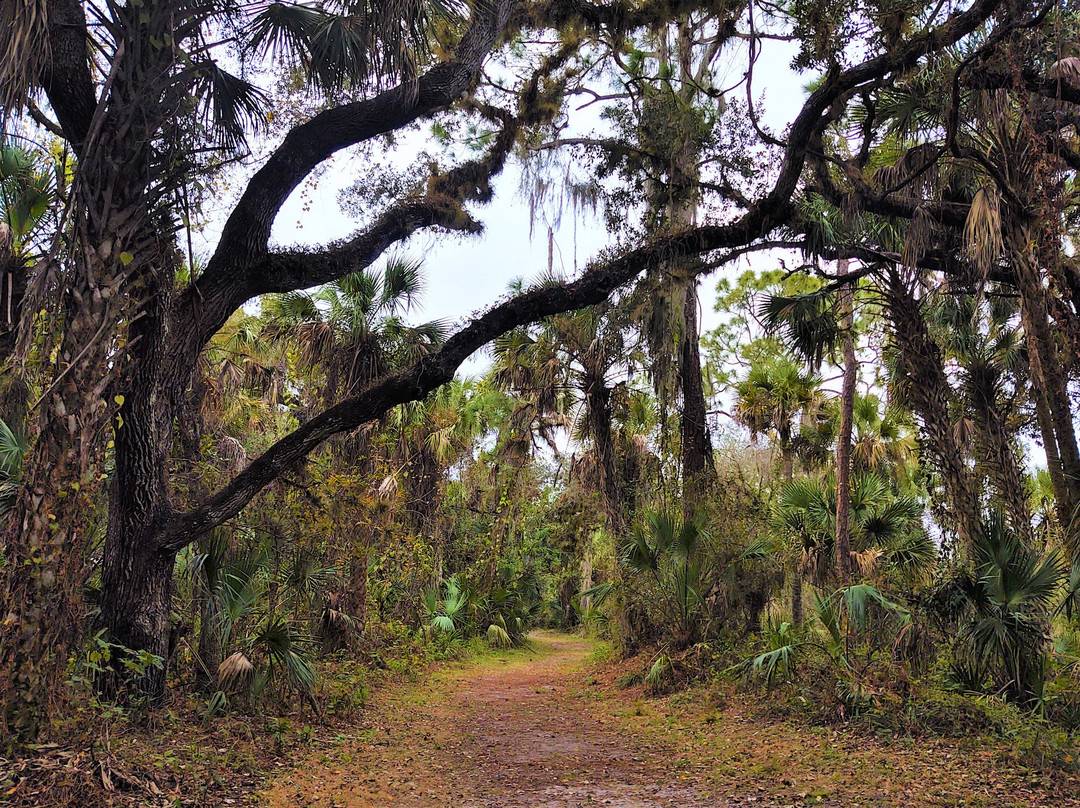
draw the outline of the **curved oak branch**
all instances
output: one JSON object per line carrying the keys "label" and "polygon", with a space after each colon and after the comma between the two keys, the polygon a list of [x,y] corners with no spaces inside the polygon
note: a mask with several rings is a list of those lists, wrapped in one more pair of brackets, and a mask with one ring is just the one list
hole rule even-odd
{"label": "curved oak branch", "polygon": [[937,29],[913,39],[891,52],[832,75],[810,96],[791,127],[783,162],[773,189],[735,223],[708,225],[660,238],[591,266],[580,279],[529,290],[488,310],[451,337],[442,348],[406,370],[371,385],[364,391],[331,407],[276,443],[204,504],[188,512],[171,516],[158,537],[159,550],[173,553],[207,531],[236,515],[269,483],[327,439],[379,417],[395,406],[420,398],[450,380],[467,357],[498,336],[514,328],[559,313],[598,304],[645,269],[679,257],[745,246],[765,236],[793,213],[791,199],[804,166],[809,145],[836,111],[829,111],[835,101],[854,88],[894,71],[913,67],[927,52],[951,45],[980,25],[994,10],[1000,0],[978,0],[966,11],[956,15]]}

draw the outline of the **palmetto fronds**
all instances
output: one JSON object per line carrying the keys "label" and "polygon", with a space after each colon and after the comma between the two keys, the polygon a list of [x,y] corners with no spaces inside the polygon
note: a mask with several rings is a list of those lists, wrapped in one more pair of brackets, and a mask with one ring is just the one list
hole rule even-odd
{"label": "palmetto fronds", "polygon": [[715,560],[703,547],[707,536],[704,519],[699,513],[689,518],[663,510],[648,510],[644,517],[618,545],[619,563],[636,576],[645,576],[653,582],[658,599],[656,606],[672,634],[675,648],[684,648],[706,633],[709,616],[705,588],[713,579]]}
{"label": "palmetto fronds", "polygon": [[276,679],[282,678],[302,692],[309,694],[315,689],[315,675],[310,663],[312,638],[302,635],[283,618],[268,622],[247,642],[252,651],[265,659],[265,665],[255,673],[252,692],[257,696]]}
{"label": "palmetto fronds", "polygon": [[1069,81],[1075,85],[1080,86],[1080,57],[1074,56],[1070,56],[1057,61],[1051,66],[1050,73],[1050,78],[1063,79]]}
{"label": "palmetto fronds", "polygon": [[4,420],[0,419],[0,516],[6,515],[13,505],[22,485],[23,463],[29,448],[29,439],[19,427],[13,430]]}
{"label": "palmetto fronds", "polygon": [[190,90],[199,103],[203,119],[226,147],[235,148],[245,143],[247,132],[257,131],[265,126],[269,97],[247,80],[227,72],[212,60],[206,59],[193,68],[194,79]]}
{"label": "palmetto fronds", "polygon": [[[886,478],[874,473],[859,472],[853,476],[851,488],[851,541],[853,549],[861,553],[876,550],[887,565],[912,579],[917,579],[930,571],[937,562],[937,549],[920,522],[925,507],[917,498],[895,493]],[[817,556],[831,556],[835,533],[836,493],[834,479],[804,477],[783,485],[774,510],[773,525],[777,533],[791,538],[801,547]]]}
{"label": "palmetto fronds", "polygon": [[820,402],[820,380],[815,374],[805,373],[791,362],[778,361],[752,366],[745,379],[739,382],[736,387],[738,397],[735,407],[736,417],[749,428],[753,436],[772,431],[778,435],[782,449],[786,449],[794,427],[794,419]]}
{"label": "palmetto fronds", "polygon": [[428,55],[438,27],[459,20],[468,4],[459,0],[335,0],[325,3],[271,2],[252,18],[250,25],[250,47],[300,67],[313,87],[331,92],[351,87],[377,86],[387,79],[410,79],[416,76],[417,67]]}
{"label": "palmetto fronds", "polygon": [[971,614],[963,624],[958,638],[957,653],[972,669],[991,673],[997,686],[1018,702],[1026,702],[1038,697],[1049,638],[1049,615],[1067,580],[1068,572],[1060,552],[1051,552],[1041,556],[1025,544],[1019,534],[1009,529],[1001,511],[994,511],[986,518],[984,528],[973,546],[974,569],[959,579],[960,588]]}
{"label": "palmetto fronds", "polygon": [[824,288],[818,291],[794,296],[773,295],[763,298],[758,311],[768,331],[783,333],[787,344],[812,367],[818,367],[840,339],[840,326],[835,309],[835,294],[830,290]]}
{"label": "palmetto fronds", "polygon": [[50,51],[48,32],[48,4],[46,0],[11,0],[0,5],[0,114],[6,116],[22,109],[26,102],[31,88],[37,84],[43,68],[48,62]]}
{"label": "palmetto fronds", "polygon": [[[221,529],[201,545],[202,552],[195,557],[187,572],[199,577],[205,597],[211,599],[214,608],[204,611],[204,621],[212,615],[212,622],[201,627],[202,631],[215,633],[217,642],[227,656],[217,669],[218,686],[229,692],[244,693],[257,697],[276,681],[307,694],[313,691],[315,683],[311,662],[314,640],[298,627],[300,614],[310,612],[310,607],[336,577],[336,571],[319,565],[310,554],[301,553],[283,570],[277,569],[267,548],[261,546],[246,550],[231,547],[234,539]],[[278,596],[295,609],[293,617],[275,611]]]}
{"label": "palmetto fronds", "polygon": [[762,635],[766,646],[766,650],[729,670],[740,670],[747,676],[760,675],[764,677],[766,688],[770,691],[778,679],[792,675],[796,669],[801,639],[792,624],[788,622],[782,622],[777,625],[769,625],[763,628]]}
{"label": "palmetto fronds", "polygon": [[224,660],[219,666],[217,671],[219,687],[227,691],[234,689],[238,690],[249,688],[254,677],[254,665],[243,652],[237,651]]}
{"label": "palmetto fronds", "polygon": [[66,167],[52,164],[50,158],[10,143],[0,143],[0,216],[7,229],[7,248],[0,253],[0,260],[8,260],[2,253],[7,253],[16,264],[24,264],[31,260],[34,246],[39,240],[50,209],[56,202],[59,179]]}
{"label": "palmetto fronds", "polygon": [[460,576],[453,576],[443,581],[442,585],[428,590],[423,594],[422,603],[426,613],[426,627],[431,633],[451,637],[460,637],[481,634],[495,647],[504,648],[522,644],[539,611],[541,603],[529,572],[525,570],[515,581],[499,580],[486,592]]}

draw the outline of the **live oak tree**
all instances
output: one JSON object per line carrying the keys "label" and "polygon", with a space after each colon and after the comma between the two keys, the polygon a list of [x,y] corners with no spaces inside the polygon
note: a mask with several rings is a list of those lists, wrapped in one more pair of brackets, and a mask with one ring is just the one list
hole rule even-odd
{"label": "live oak tree", "polygon": [[[1024,20],[1003,0],[976,0],[961,11],[921,10],[917,29],[897,31],[853,9],[834,19],[817,14],[787,22],[817,48],[810,59],[826,71],[776,148],[767,188],[732,212],[721,210],[598,259],[578,278],[528,290],[480,314],[417,364],[343,397],[284,437],[219,489],[186,506],[171,491],[168,460],[203,347],[241,305],[259,295],[309,289],[364,269],[390,247],[425,227],[476,233],[481,227],[466,207],[492,199],[491,184],[525,131],[549,125],[586,69],[578,49],[583,32],[618,40],[628,32],[682,15],[727,13],[725,24],[755,42],[742,7],[704,1],[477,0],[469,5],[416,0],[254,5],[215,0],[78,3],[73,0],[7,0],[0,9],[0,101],[9,126],[24,114],[69,146],[77,166],[51,251],[34,266],[23,305],[19,340],[9,366],[34,388],[35,441],[27,461],[26,483],[3,531],[2,624],[0,628],[0,725],[6,737],[28,740],[37,733],[82,620],[80,593],[90,537],[104,531],[99,625],[112,644],[165,657],[176,552],[239,513],[263,488],[333,435],[348,431],[446,383],[469,354],[512,327],[599,303],[642,272],[685,258],[704,255],[717,265],[728,253],[756,245],[791,218],[809,154],[822,159],[820,134],[852,98],[902,76],[982,27],[1010,29]],[[298,250],[271,250],[270,228],[289,195],[331,155],[451,109],[492,127],[487,147],[473,160],[433,171],[425,183],[373,214],[362,230],[336,245]],[[245,185],[201,274],[180,286],[177,231],[195,183],[216,175],[264,119],[263,92],[222,65],[270,54],[291,61],[314,90],[326,90],[324,109],[290,129]],[[483,72],[488,56],[529,29],[553,31],[509,88],[493,91]],[[863,62],[845,64],[830,27],[866,25]],[[164,689],[164,669],[149,665],[134,684],[151,696]],[[108,494],[106,525],[95,524],[96,498]],[[109,690],[123,685],[120,666],[99,684]],[[872,203],[897,206],[888,193],[873,193]],[[236,47],[232,59],[222,58],[222,43]]]}

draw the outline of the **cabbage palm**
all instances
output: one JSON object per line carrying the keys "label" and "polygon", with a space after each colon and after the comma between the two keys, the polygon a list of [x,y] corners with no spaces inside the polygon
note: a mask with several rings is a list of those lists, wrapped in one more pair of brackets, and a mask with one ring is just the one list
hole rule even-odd
{"label": "cabbage palm", "polygon": [[624,505],[621,498],[612,415],[612,397],[619,380],[635,362],[635,353],[626,340],[624,316],[613,307],[593,307],[576,312],[548,318],[536,328],[515,330],[497,339],[494,344],[495,362],[492,379],[496,385],[534,403],[533,408],[537,414],[564,416],[576,408],[574,435],[591,446],[597,488],[609,528],[614,535],[620,535],[625,523]]}
{"label": "cabbage palm", "polygon": [[387,261],[381,274],[367,270],[348,275],[312,293],[302,292],[266,296],[263,300],[263,312],[269,334],[295,348],[301,367],[318,370],[321,375],[320,399],[327,401],[354,394],[369,383],[396,368],[411,364],[438,347],[445,338],[446,326],[438,320],[412,327],[403,319],[417,304],[424,287],[423,267],[420,261],[397,257]]}
{"label": "cabbage palm", "polygon": [[435,518],[443,495],[442,486],[446,475],[452,467],[471,454],[477,440],[495,426],[511,407],[510,401],[505,395],[484,382],[456,378],[422,400],[395,408],[387,417],[387,425],[398,438],[390,450],[395,463],[408,472],[405,478],[415,527],[427,534],[426,538],[434,541],[439,552],[436,564],[441,564],[441,535]]}
{"label": "cabbage palm", "polygon": [[[768,433],[774,436],[781,459],[783,480],[790,482],[793,477],[797,433],[796,418],[807,419],[821,404],[820,379],[812,374],[804,372],[792,362],[782,358],[771,362],[753,366],[745,379],[737,384],[736,418],[749,428],[753,437],[760,433]],[[803,616],[802,571],[800,563],[797,559],[790,573],[793,623],[797,626],[802,624]]]}
{"label": "cabbage palm", "polygon": [[812,414],[821,402],[820,380],[815,374],[803,372],[796,364],[781,357],[773,361],[754,365],[743,380],[736,385],[737,400],[735,406],[735,417],[750,429],[752,438],[764,433],[773,437],[780,454],[783,480],[792,480],[798,437],[798,418]]}
{"label": "cabbage palm", "polygon": [[378,84],[388,78],[415,78],[417,67],[428,58],[436,27],[459,19],[467,6],[465,0],[331,0],[317,3],[293,3],[275,2],[257,6],[258,10],[248,21],[249,49],[268,51],[301,69],[312,87],[326,91],[355,90]]}
{"label": "cabbage palm", "polygon": [[271,426],[283,413],[279,405],[290,403],[293,393],[286,381],[287,348],[280,340],[266,339],[267,325],[264,319],[239,310],[232,315],[219,332],[212,337],[200,359],[200,374],[196,381],[193,405],[197,410],[205,427],[217,426],[227,436],[245,435],[258,428]]}
{"label": "cabbage palm", "polygon": [[1018,703],[1029,704],[1041,695],[1049,637],[1049,615],[1070,573],[1060,552],[1053,551],[1041,556],[1026,544],[1019,533],[1010,529],[1001,511],[993,511],[985,521],[985,527],[972,548],[973,568],[959,579],[960,589],[969,611],[957,640],[957,653],[976,673],[975,680],[989,673],[996,688]]}
{"label": "cabbage palm", "polygon": [[1026,360],[1027,349],[1015,301],[1005,297],[970,296],[947,296],[930,309],[931,322],[937,340],[959,367],[957,376],[962,394],[959,398],[973,441],[976,472],[987,480],[996,501],[1000,502],[1009,518],[1011,528],[1030,542],[1033,538],[1031,505],[1025,483],[1023,456],[1017,435],[1031,416],[1025,411],[1023,394],[1030,381]]}
{"label": "cabbage palm", "polygon": [[[910,581],[923,577],[933,568],[937,559],[936,547],[920,522],[924,509],[922,503],[915,497],[895,493],[887,479],[878,474],[862,472],[853,476],[850,498],[851,538],[854,557],[867,572],[880,560]],[[782,489],[773,514],[774,530],[796,541],[806,564],[819,582],[823,580],[834,550],[836,511],[836,479],[830,476],[822,478],[802,478],[788,482]]]}

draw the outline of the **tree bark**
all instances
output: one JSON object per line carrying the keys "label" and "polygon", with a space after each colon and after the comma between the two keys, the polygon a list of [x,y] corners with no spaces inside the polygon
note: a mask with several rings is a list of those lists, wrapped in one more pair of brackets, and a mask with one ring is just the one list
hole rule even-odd
{"label": "tree bark", "polygon": [[221,614],[216,593],[209,586],[209,581],[206,581],[205,590],[201,595],[198,646],[197,644],[198,665],[195,675],[196,688],[207,690],[216,682],[218,668],[222,661],[221,637],[220,624]]}
{"label": "tree bark", "polygon": [[1031,254],[1032,237],[1029,228],[1015,224],[1005,233],[1020,292],[1021,324],[1024,330],[1037,419],[1043,439],[1055,495],[1057,516],[1062,528],[1068,530],[1077,516],[1077,508],[1080,503],[1080,456],[1067,387],[1065,369],[1071,365],[1060,355],[1047,310],[1046,293]]}
{"label": "tree bark", "polygon": [[1030,542],[1033,538],[1032,529],[1032,515],[1028,493],[1024,483],[1024,472],[1004,415],[997,400],[999,384],[995,370],[980,362],[973,367],[969,366],[968,372],[982,377],[972,386],[971,404],[973,408],[977,445],[985,460],[981,465],[1005,508],[1012,529]]}
{"label": "tree bark", "polygon": [[961,550],[968,550],[981,529],[981,509],[970,473],[964,462],[964,450],[957,442],[949,415],[949,403],[952,393],[944,372],[940,349],[930,335],[918,303],[894,270],[890,275],[886,292],[888,313],[892,326],[892,333],[897,349],[897,389],[920,421],[921,449],[941,475],[948,500],[950,516],[960,541]]}
{"label": "tree bark", "polygon": [[610,391],[607,387],[602,372],[589,373],[588,387],[585,392],[590,432],[596,457],[598,478],[608,530],[617,543],[621,538],[625,527],[625,518],[621,501],[610,409]]}
{"label": "tree bark", "polygon": [[685,514],[688,518],[704,498],[709,484],[716,476],[712,458],[712,445],[707,423],[701,368],[699,331],[697,316],[698,300],[696,279],[687,285],[680,352],[679,372],[683,407],[681,421],[681,447],[684,484],[684,504]]}

